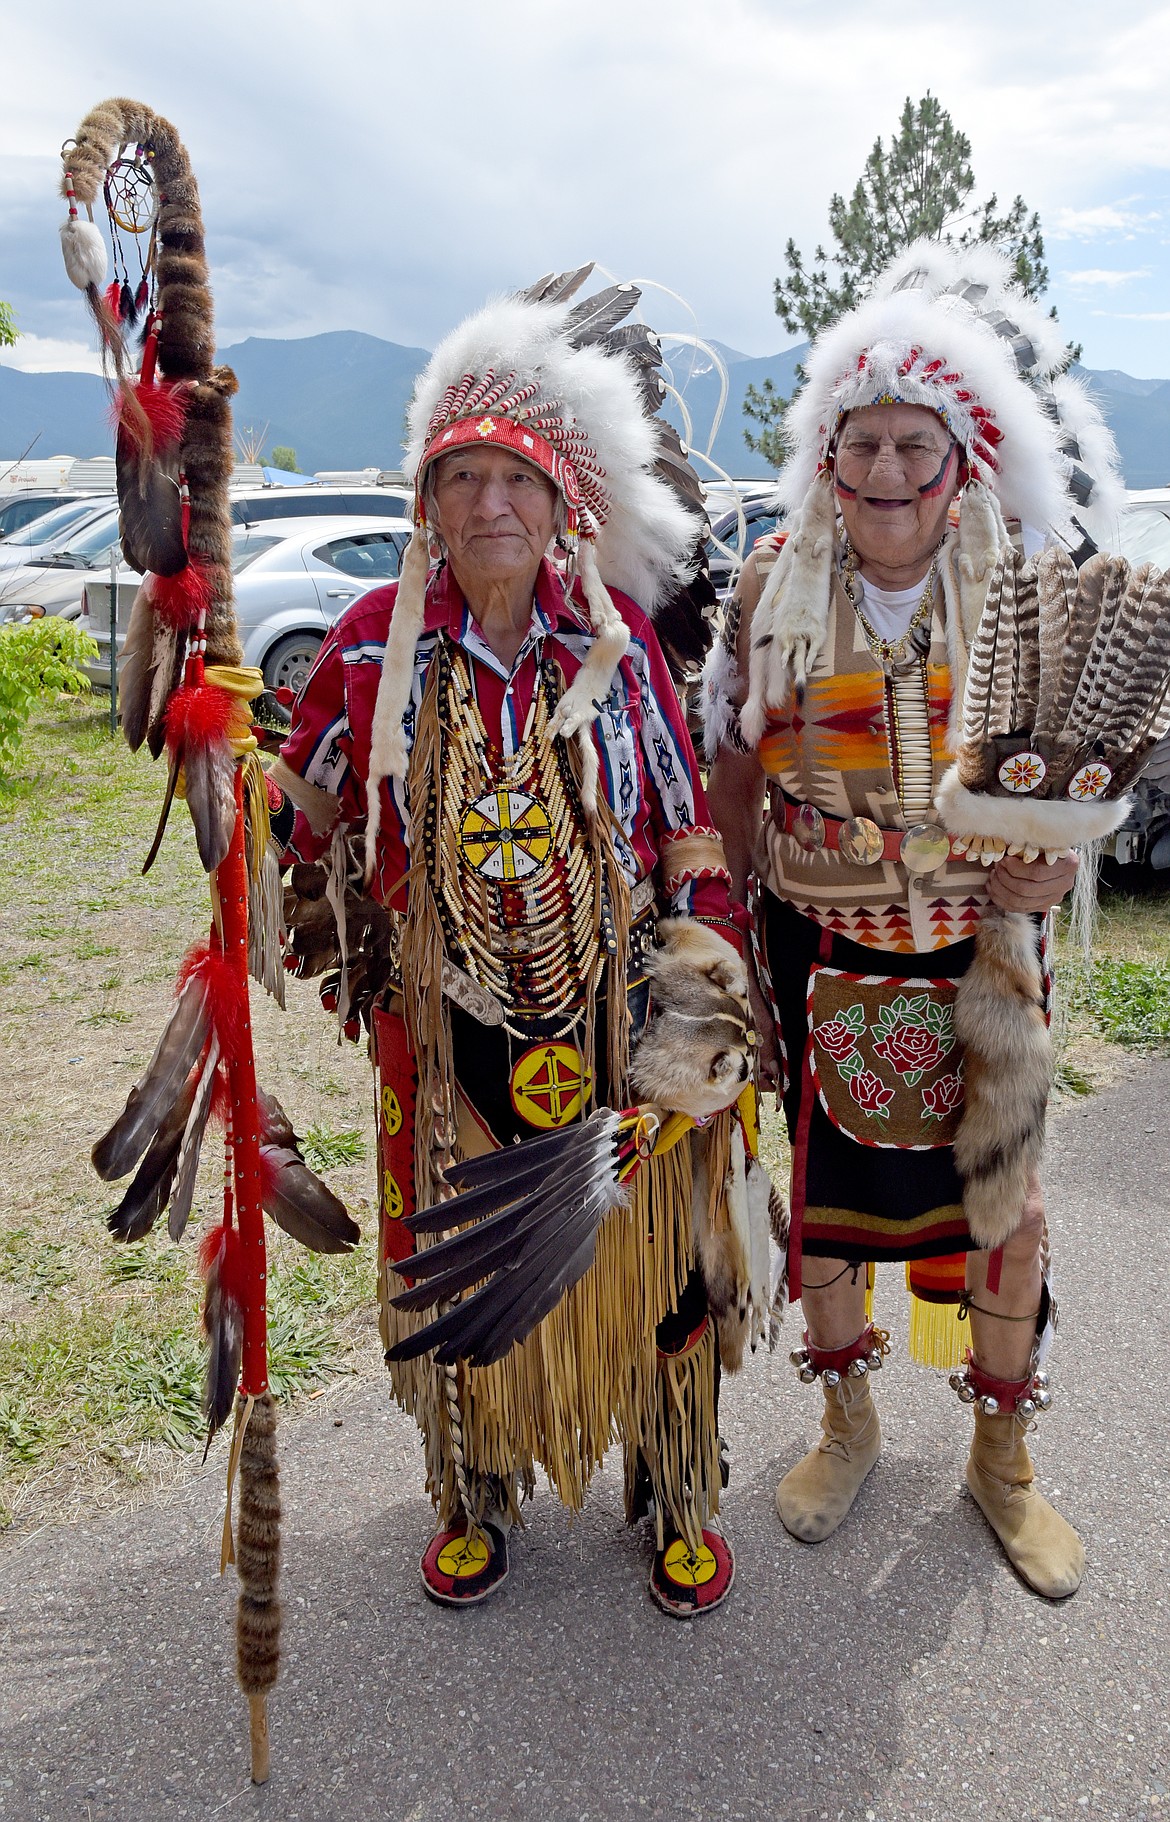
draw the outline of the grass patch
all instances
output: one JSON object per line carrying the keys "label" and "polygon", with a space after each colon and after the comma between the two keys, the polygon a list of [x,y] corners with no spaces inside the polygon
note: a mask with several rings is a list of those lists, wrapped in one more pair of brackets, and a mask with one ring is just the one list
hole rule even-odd
{"label": "grass patch", "polygon": [[1170,967],[1161,964],[1105,957],[1092,961],[1073,986],[1071,999],[1085,1017],[1092,1018],[1103,1037],[1122,1045],[1147,1049],[1170,1047]]}
{"label": "grass patch", "polygon": [[1062,1093],[1090,1093],[1099,1074],[1126,1050],[1156,1050],[1170,1047],[1170,893],[1153,885],[1141,891],[1121,891],[1102,880],[1090,959],[1068,942],[1064,918],[1058,918],[1055,963],[1058,1011],[1056,1086]]}
{"label": "grass patch", "polygon": [[21,1289],[29,1302],[37,1302],[48,1293],[73,1282],[76,1275],[73,1257],[76,1249],[65,1243],[36,1240],[27,1228],[17,1228],[0,1235],[0,1279]]}
{"label": "grass patch", "polygon": [[[98,1453],[117,1466],[151,1443],[190,1450],[205,1434],[202,1400],[206,1353],[199,1317],[201,1290],[195,1276],[192,1249],[162,1251],[154,1239],[120,1250],[106,1272],[125,1293],[115,1306],[93,1303],[78,1312],[55,1300],[38,1319],[24,1323],[0,1347],[0,1463],[9,1477],[18,1480],[31,1469],[50,1470],[66,1458]],[[372,1248],[341,1256],[298,1255],[292,1247],[276,1241],[270,1283],[270,1381],[277,1396],[291,1398],[348,1370],[351,1345],[345,1320],[374,1295]]]}
{"label": "grass patch", "polygon": [[357,1127],[334,1130],[324,1125],[314,1124],[308,1127],[302,1140],[302,1150],[306,1164],[315,1172],[320,1173],[346,1165],[362,1163],[368,1154],[365,1135]]}
{"label": "grass patch", "polygon": [[[201,1437],[204,1355],[194,1237],[173,1248],[162,1230],[136,1246],[120,1246],[103,1229],[114,1192],[94,1178],[88,1155],[152,1050],[170,1007],[178,962],[211,922],[209,895],[188,815],[177,805],[157,861],[145,879],[140,869],[155,830],[166,770],[109,733],[104,700],[39,707],[30,722],[14,773],[0,776],[0,827],[6,858],[6,891],[0,909],[0,980],[5,1002],[0,1031],[0,1435],[0,1525],[37,1523],[55,1510],[83,1511],[128,1478],[168,1473],[167,1450],[186,1455]],[[291,1112],[299,1129],[326,1108],[312,1160],[352,1204],[366,1192],[373,1109],[368,1065],[358,1053],[337,1052],[335,1024],[322,1013],[312,984],[291,983],[287,1014],[254,989],[252,1005],[258,1078]],[[287,1399],[363,1363],[378,1371],[377,1347],[365,1346],[376,1275],[369,1241],[356,1256],[316,1260],[274,1229],[270,1231],[271,1383]],[[219,1134],[209,1144],[199,1209],[217,1208]]]}

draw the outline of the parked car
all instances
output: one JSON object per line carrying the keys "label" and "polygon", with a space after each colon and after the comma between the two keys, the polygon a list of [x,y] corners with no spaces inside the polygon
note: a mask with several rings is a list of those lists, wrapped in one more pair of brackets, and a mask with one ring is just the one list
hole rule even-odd
{"label": "parked car", "polygon": [[75,617],[80,613],[85,583],[99,573],[109,574],[111,555],[121,559],[117,508],[106,504],[94,517],[68,533],[53,550],[18,567],[0,573],[0,623],[49,613]]}
{"label": "parked car", "polygon": [[1160,570],[1170,568],[1170,487],[1157,489],[1128,492],[1125,506],[1120,516],[1117,534],[1111,546],[1134,563],[1151,563]]}
{"label": "parked car", "polygon": [[[411,532],[409,520],[345,515],[237,527],[233,533],[233,564],[237,618],[246,664],[261,669],[268,689],[300,690],[331,624],[352,602],[370,589],[396,579]],[[110,580],[96,576],[86,581],[83,621],[98,645],[98,659],[87,668],[91,681],[99,687],[109,687]],[[117,623],[119,648],[123,642],[140,576],[124,567],[117,577]]]}
{"label": "parked car", "polygon": [[8,539],[55,509],[87,497],[75,491],[54,490],[48,491],[30,490],[10,494],[0,499],[0,541]]}
{"label": "parked car", "polygon": [[713,524],[735,508],[737,503],[743,507],[773,496],[776,492],[777,480],[773,477],[768,479],[710,480],[704,483],[705,503],[709,518]]}
{"label": "parked car", "polygon": [[277,486],[233,492],[231,498],[232,518],[238,524],[256,523],[273,519],[296,519],[314,516],[361,515],[411,519],[413,509],[413,490],[405,486],[357,486],[346,488],[315,484],[289,487]]}
{"label": "parked car", "polygon": [[114,497],[89,495],[57,506],[40,518],[13,533],[0,544],[0,573],[34,563],[71,543],[75,535],[91,523],[112,511],[116,504]]}
{"label": "parked car", "polygon": [[743,508],[742,526],[738,512],[731,510],[714,523],[708,546],[708,558],[712,580],[721,599],[729,592],[741,567],[759,539],[775,532],[781,518],[770,503],[773,487],[766,496],[747,503]]}

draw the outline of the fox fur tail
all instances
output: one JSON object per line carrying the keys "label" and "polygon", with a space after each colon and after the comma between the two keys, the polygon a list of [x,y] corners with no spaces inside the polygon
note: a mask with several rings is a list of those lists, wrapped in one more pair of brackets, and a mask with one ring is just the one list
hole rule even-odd
{"label": "fox fur tail", "polygon": [[1030,1181],[1039,1164],[1044,1146],[1045,1116],[1053,1068],[1035,923],[1029,916],[992,907],[979,922],[973,963],[959,985],[955,1005],[955,1030],[964,1047],[965,1104],[954,1147],[956,1163],[964,1183],[964,1210],[969,1230],[980,1247],[995,1248],[1007,1240],[1019,1225]]}

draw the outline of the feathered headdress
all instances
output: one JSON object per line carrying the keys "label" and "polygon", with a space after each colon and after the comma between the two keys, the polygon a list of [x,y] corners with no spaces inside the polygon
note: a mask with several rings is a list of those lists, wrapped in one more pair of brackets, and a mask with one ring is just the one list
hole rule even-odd
{"label": "feathered headdress", "polygon": [[778,480],[778,502],[790,515],[790,536],[756,610],[751,685],[742,723],[748,739],[759,740],[768,710],[779,708],[794,678],[799,689],[825,638],[836,525],[830,461],[838,432],[848,412],[884,402],[922,406],[936,413],[961,449],[968,475],[942,576],[952,614],[952,658],[959,689],[994,564],[1008,542],[1003,520],[1014,519],[1065,542],[1082,561],[1108,533],[1123,498],[1115,446],[1095,404],[1081,383],[1060,372],[1068,353],[1051,318],[1016,285],[1008,260],[990,245],[961,248],[924,240],[915,243],[880,276],[868,298],[818,337],[804,363],[806,383],[784,416],[790,454]]}
{"label": "feathered headdress", "polygon": [[[1081,384],[1063,375],[1068,352],[1056,322],[1016,284],[1009,261],[993,246],[958,247],[923,239],[913,244],[879,277],[869,297],[818,338],[804,364],[806,382],[786,415],[785,430],[792,452],[779,479],[780,499],[791,512],[801,504],[848,411],[877,403],[919,404],[937,413],[963,451],[971,475],[995,493],[1003,516],[1080,542],[1090,512],[1104,534],[1123,497],[1115,448],[1098,410]],[[1070,523],[1076,513],[1081,533]]]}
{"label": "feathered headdress", "polygon": [[572,301],[593,268],[589,265],[550,276],[468,318],[441,343],[417,382],[409,412],[406,470],[416,481],[416,531],[403,566],[375,710],[368,789],[367,864],[371,866],[377,837],[379,786],[383,777],[405,777],[406,755],[402,721],[409,697],[412,652],[422,626],[428,552],[422,489],[426,468],[440,456],[469,443],[505,447],[542,470],[556,485],[564,503],[567,541],[582,583],[597,639],[588,659],[558,705],[553,731],[566,737],[587,732],[628,643],[628,631],[608,591],[618,587],[652,615],[668,613],[676,649],[701,660],[710,639],[705,617],[688,595],[706,526],[700,486],[672,427],[655,416],[666,390],[658,376],[659,340],[642,324],[626,322],[641,297],[635,286],[619,283],[576,303]]}

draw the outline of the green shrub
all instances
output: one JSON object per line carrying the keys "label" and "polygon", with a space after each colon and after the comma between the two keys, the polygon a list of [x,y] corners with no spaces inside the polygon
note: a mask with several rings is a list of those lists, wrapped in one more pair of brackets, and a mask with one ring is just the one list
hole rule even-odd
{"label": "green shrub", "polygon": [[63,694],[75,695],[91,687],[80,666],[98,655],[95,642],[72,623],[52,615],[28,623],[0,627],[0,769],[8,767],[14,758],[35,705]]}

